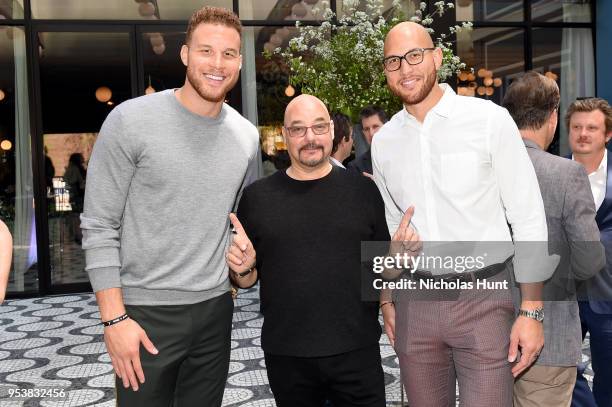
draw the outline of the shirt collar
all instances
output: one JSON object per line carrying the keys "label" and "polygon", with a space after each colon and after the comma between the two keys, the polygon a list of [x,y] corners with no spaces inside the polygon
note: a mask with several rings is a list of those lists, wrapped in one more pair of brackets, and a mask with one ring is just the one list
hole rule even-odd
{"label": "shirt collar", "polygon": [[332,156],[330,156],[329,159],[332,164],[342,168],[346,168],[340,161],[336,159]]}
{"label": "shirt collar", "polygon": [[452,88],[446,83],[443,83],[439,85],[444,92],[443,96],[438,102],[432,109],[437,114],[446,118],[450,117],[450,113],[451,113],[456,94]]}
{"label": "shirt collar", "polygon": [[[601,171],[606,171],[607,167],[607,162],[608,156],[607,158],[608,153],[607,152],[607,147],[604,151],[604,154],[602,159],[599,165],[595,171],[591,174]],[[572,153],[571,159],[574,161],[575,161],[575,157]]]}
{"label": "shirt collar", "polygon": [[596,171],[605,171],[605,170],[607,166],[607,158],[608,160],[607,153],[607,147],[604,151],[604,155],[601,162]]}
{"label": "shirt collar", "polygon": [[[456,95],[454,91],[447,83],[442,83],[438,85],[444,92],[442,98],[438,102],[431,110],[442,117],[447,118],[450,116]],[[405,124],[405,121],[410,119],[415,120],[413,116],[403,106],[402,113],[402,117]]]}

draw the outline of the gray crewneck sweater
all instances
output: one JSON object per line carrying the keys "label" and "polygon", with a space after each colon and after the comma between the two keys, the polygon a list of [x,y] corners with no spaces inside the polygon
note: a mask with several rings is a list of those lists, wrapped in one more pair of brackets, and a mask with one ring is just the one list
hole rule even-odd
{"label": "gray crewneck sweater", "polygon": [[132,305],[167,305],[196,303],[218,296],[229,290],[228,271],[224,256],[230,239],[228,214],[234,210],[242,189],[258,177],[260,166],[258,130],[251,123],[226,104],[215,119],[196,115],[185,108],[176,98],[173,89],[127,101],[116,107],[107,117],[97,139],[88,168],[84,210],[81,219],[87,271],[94,291],[121,286],[125,303]]}

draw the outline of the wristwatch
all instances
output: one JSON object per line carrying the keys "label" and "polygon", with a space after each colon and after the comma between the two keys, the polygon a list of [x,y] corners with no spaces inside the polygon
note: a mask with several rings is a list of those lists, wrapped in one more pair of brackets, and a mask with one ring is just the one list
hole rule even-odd
{"label": "wristwatch", "polygon": [[532,310],[526,310],[520,309],[518,313],[519,316],[522,316],[534,319],[539,322],[543,322],[544,318],[544,313],[542,308],[538,309]]}

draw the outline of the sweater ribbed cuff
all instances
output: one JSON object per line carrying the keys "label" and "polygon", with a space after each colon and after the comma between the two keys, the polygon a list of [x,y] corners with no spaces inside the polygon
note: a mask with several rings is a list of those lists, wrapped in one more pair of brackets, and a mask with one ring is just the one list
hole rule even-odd
{"label": "sweater ribbed cuff", "polygon": [[94,292],[96,292],[107,289],[112,288],[121,288],[120,273],[120,267],[106,267],[100,268],[87,270],[90,281]]}

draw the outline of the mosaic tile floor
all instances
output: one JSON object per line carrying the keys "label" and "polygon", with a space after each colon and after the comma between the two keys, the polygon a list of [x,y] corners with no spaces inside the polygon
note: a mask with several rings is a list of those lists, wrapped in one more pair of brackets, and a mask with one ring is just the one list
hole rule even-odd
{"label": "mosaic tile floor", "polygon": [[[110,407],[115,405],[113,396],[114,382],[112,367],[105,350],[96,302],[92,294],[73,295],[8,301],[0,307],[0,407],[34,406],[53,407],[91,406]],[[233,321],[231,361],[223,402],[223,406],[260,407],[275,406],[268,384],[262,350],[260,346],[260,335],[263,318],[259,312],[258,289],[253,289],[241,292],[236,302]],[[389,344],[387,337],[383,335],[380,342],[388,405],[400,405],[399,369],[394,351]],[[65,388],[67,396],[63,400],[43,399],[17,399],[7,397],[9,388],[34,388]],[[584,352],[584,360],[588,362],[588,353]],[[592,374],[589,368],[586,373]]]}

